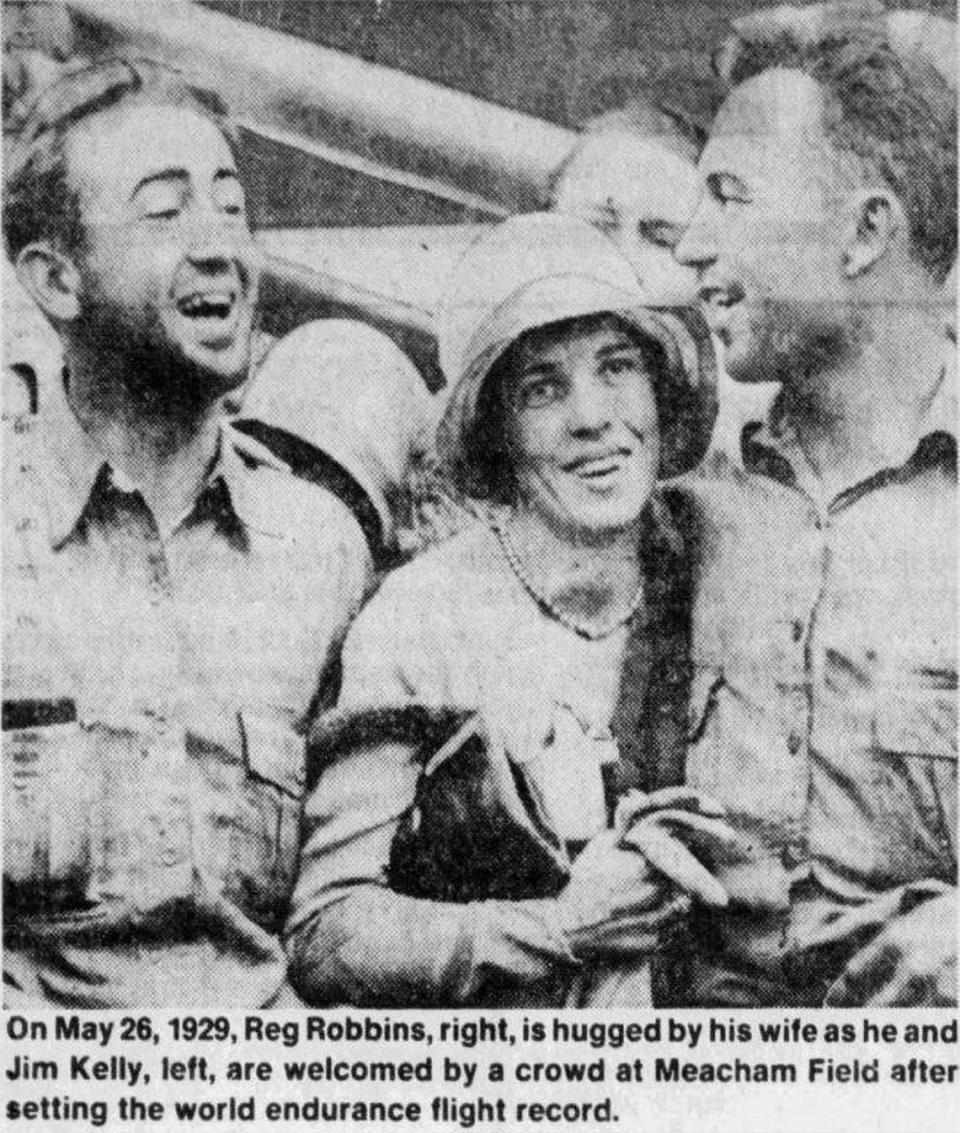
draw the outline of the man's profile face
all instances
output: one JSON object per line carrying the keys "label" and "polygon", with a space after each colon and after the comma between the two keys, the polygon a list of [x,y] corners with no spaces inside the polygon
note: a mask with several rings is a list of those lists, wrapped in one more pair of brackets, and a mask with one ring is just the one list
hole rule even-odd
{"label": "man's profile face", "polygon": [[673,252],[692,215],[697,195],[697,177],[695,165],[654,138],[642,138],[625,129],[604,131],[585,138],[560,183],[556,203],[557,210],[578,217],[607,234],[632,265],[650,302],[662,305],[690,303],[695,300],[696,274],[676,261]]}
{"label": "man's profile face", "polygon": [[81,276],[81,333],[107,351],[119,350],[145,362],[153,373],[169,373],[177,381],[201,383],[189,393],[212,401],[246,378],[259,272],[259,253],[249,229],[244,196],[230,148],[216,125],[191,107],[133,105],[102,112],[77,125],[67,137],[67,159],[71,182],[79,194],[86,243],[75,257]]}
{"label": "man's profile face", "polygon": [[855,320],[843,287],[843,244],[849,187],[841,177],[838,161],[822,126],[822,91],[816,82],[797,70],[771,70],[736,87],[721,109],[699,164],[701,195],[692,223],[676,251],[681,261],[700,266],[699,292],[710,327],[723,343],[725,364],[731,376],[740,381],[789,381],[796,374],[814,375],[837,358],[849,344]]}

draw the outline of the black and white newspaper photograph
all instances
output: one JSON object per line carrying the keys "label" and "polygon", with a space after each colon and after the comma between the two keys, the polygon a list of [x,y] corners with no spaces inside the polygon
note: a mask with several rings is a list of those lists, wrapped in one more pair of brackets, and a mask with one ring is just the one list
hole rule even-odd
{"label": "black and white newspaper photograph", "polygon": [[957,56],[956,0],[3,0],[2,491],[2,963],[0,1122],[10,1133],[354,1130],[701,1133],[947,1133],[960,1112],[957,964]]}

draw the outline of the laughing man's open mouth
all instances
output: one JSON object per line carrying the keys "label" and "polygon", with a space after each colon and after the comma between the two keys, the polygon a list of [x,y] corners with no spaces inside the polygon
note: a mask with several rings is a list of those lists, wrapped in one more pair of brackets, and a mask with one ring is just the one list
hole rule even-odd
{"label": "laughing man's open mouth", "polygon": [[237,293],[233,290],[218,290],[216,291],[194,292],[179,298],[176,305],[181,314],[190,319],[228,319],[232,313],[237,300]]}
{"label": "laughing man's open mouth", "polygon": [[242,291],[237,285],[218,286],[182,292],[175,300],[176,309],[181,317],[190,321],[197,341],[206,348],[221,349],[230,347],[235,342],[242,310]]}

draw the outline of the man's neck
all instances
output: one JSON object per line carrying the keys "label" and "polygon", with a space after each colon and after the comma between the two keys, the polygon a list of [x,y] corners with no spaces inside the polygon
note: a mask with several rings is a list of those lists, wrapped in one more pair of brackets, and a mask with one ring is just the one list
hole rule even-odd
{"label": "man's neck", "polygon": [[174,406],[160,396],[131,392],[129,386],[105,367],[92,369],[80,358],[68,356],[69,387],[66,395],[70,406],[83,428],[113,468],[138,487],[151,511],[162,534],[166,535],[182,520],[194,503],[217,449],[222,413],[221,401],[192,404],[187,412],[182,404]]}
{"label": "man's neck", "polygon": [[898,310],[886,319],[878,319],[857,355],[803,383],[784,387],[784,405],[809,464],[819,479],[822,492],[828,499],[884,468],[897,467],[912,453],[939,382],[944,360],[945,338],[940,322],[924,310]]}

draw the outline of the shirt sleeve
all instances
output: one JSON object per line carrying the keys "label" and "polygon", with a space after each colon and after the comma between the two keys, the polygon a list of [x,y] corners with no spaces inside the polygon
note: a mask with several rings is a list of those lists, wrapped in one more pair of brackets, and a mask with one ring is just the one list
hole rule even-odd
{"label": "shirt sleeve", "polygon": [[[369,1006],[471,1003],[511,989],[535,989],[537,1001],[558,1002],[576,964],[558,927],[553,900],[493,901],[458,904],[413,898],[390,890],[387,877],[392,840],[415,795],[420,766],[409,745],[383,742],[343,754],[326,766],[305,804],[301,866],[286,932],[292,983],[309,1003],[349,1002]],[[428,571],[390,577],[353,625],[344,648],[341,709],[409,704],[450,705],[451,650],[459,649]],[[552,999],[543,982],[562,988]]]}
{"label": "shirt sleeve", "polygon": [[312,1004],[346,1002],[366,1006],[414,1006],[470,1004],[492,994],[510,996],[511,991],[541,989],[543,1003],[559,1002],[576,964],[556,923],[553,900],[493,901],[459,904],[411,898],[388,888],[387,869],[392,841],[401,818],[414,796],[419,766],[408,745],[387,743],[343,755],[326,768],[306,803],[300,873],[286,930],[291,982],[302,997]]}
{"label": "shirt sleeve", "polygon": [[426,704],[449,704],[452,692],[451,673],[458,660],[453,655],[459,647],[457,635],[442,594],[430,592],[431,573],[406,569],[388,577],[354,623],[344,645],[342,658],[343,676],[338,705],[342,707],[393,705],[415,701]]}
{"label": "shirt sleeve", "polygon": [[341,651],[349,629],[370,592],[374,576],[372,560],[366,540],[358,524],[337,501],[327,503],[328,513],[322,516],[325,536],[311,547],[313,562],[303,574],[313,592],[303,598],[310,603],[317,614],[314,620],[316,631],[314,656],[318,658],[306,722],[336,702],[341,681]]}

